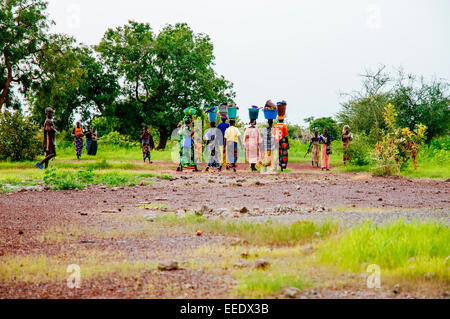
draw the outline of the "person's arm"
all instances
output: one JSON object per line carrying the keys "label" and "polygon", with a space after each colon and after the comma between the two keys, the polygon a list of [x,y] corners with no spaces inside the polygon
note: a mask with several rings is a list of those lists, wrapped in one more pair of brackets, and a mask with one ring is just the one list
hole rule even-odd
{"label": "person's arm", "polygon": [[75,136],[75,128],[73,128],[71,136],[72,135],[74,138]]}
{"label": "person's arm", "polygon": [[145,131],[142,131],[140,135],[140,139],[142,140],[144,136]]}

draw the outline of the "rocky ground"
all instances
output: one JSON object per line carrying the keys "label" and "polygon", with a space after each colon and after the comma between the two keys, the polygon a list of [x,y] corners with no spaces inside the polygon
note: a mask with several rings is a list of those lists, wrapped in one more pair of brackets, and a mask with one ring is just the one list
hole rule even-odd
{"label": "rocky ground", "polygon": [[[172,180],[157,180],[153,185],[145,186],[110,188],[99,186],[91,186],[82,191],[41,191],[25,190],[14,193],[0,194],[0,258],[8,257],[45,256],[63,265],[80,251],[95,251],[104,254],[104,260],[153,261],[184,253],[190,249],[222,242],[228,239],[212,234],[191,237],[171,229],[136,229],[130,219],[135,214],[143,214],[135,207],[144,203],[165,204],[162,210],[179,212],[196,211],[218,218],[244,219],[259,222],[268,218],[288,222],[303,220],[318,221],[337,218],[347,226],[359,223],[368,218],[378,223],[401,217],[407,220],[418,219],[422,220],[433,219],[449,224],[450,204],[450,183],[437,180],[412,180],[404,178],[378,178],[363,174],[329,173],[302,171],[285,174],[251,174],[242,170],[237,174],[230,172],[174,173]],[[112,278],[94,277],[84,282],[82,289],[68,290],[65,279],[52,282],[22,281],[18,270],[12,271],[12,264],[0,260],[0,279],[9,271],[12,280],[0,280],[0,298],[133,298],[137,297],[154,298],[215,298],[228,297],[230,289],[235,283],[233,278],[187,267],[181,262],[179,271],[160,271],[153,269],[142,269],[134,274],[124,271],[117,277]],[[301,292],[297,297],[316,298],[371,298],[410,297],[409,293],[399,294],[353,289],[329,290],[320,288]],[[50,228],[69,229],[68,225],[74,228],[71,241],[57,237],[47,241],[41,238]],[[100,233],[82,231],[79,235],[74,226],[93,228]],[[113,213],[120,218],[108,218]],[[18,268],[27,267],[19,263]],[[137,235],[127,236],[127,232]]]}

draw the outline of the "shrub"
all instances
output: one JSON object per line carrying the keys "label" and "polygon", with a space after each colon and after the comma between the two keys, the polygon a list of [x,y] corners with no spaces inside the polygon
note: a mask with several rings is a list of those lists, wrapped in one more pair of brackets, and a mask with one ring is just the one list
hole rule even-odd
{"label": "shrub", "polygon": [[22,161],[25,160],[34,160],[39,153],[42,153],[43,149],[42,144],[42,140],[39,136],[38,127],[32,124],[30,120],[17,111],[13,112],[7,110],[2,113],[0,111],[0,160]]}
{"label": "shrub", "polygon": [[139,142],[132,141],[126,136],[119,134],[121,133],[115,132],[110,132],[110,133],[106,135],[101,137],[98,139],[99,143],[100,144],[104,144],[116,146],[118,147],[131,148],[138,146],[139,146]]}
{"label": "shrub", "polygon": [[360,166],[368,165],[371,161],[371,151],[372,147],[369,142],[367,136],[361,134],[354,139],[350,144],[348,149],[350,156],[350,162],[355,165]]}

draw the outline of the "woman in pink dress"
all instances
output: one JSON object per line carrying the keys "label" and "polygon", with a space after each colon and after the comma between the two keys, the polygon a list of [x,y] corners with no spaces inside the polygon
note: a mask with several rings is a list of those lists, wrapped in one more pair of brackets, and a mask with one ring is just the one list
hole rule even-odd
{"label": "woman in pink dress", "polygon": [[261,158],[261,154],[259,145],[261,141],[261,136],[259,131],[256,127],[256,120],[251,120],[249,129],[248,127],[244,134],[244,144],[246,148],[246,157],[248,161],[251,165],[251,170],[257,172],[256,165]]}

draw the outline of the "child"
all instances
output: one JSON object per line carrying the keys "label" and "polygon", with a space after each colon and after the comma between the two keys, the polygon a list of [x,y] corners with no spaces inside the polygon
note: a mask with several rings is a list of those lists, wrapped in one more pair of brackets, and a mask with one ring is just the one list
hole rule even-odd
{"label": "child", "polygon": [[43,141],[43,146],[46,157],[40,162],[36,163],[36,166],[42,170],[44,167],[42,166],[44,163],[46,170],[48,167],[49,161],[56,156],[55,143],[55,135],[57,131],[55,127],[52,119],[54,112],[53,108],[48,107],[45,111],[46,116],[46,120],[44,124]]}
{"label": "child", "polygon": [[210,127],[205,133],[204,138],[206,142],[206,146],[209,158],[208,165],[207,163],[206,171],[208,171],[210,167],[216,168],[220,169],[220,165],[218,159],[219,144],[219,140],[223,140],[220,130],[216,126],[216,122],[210,121]]}
{"label": "child", "polygon": [[235,126],[235,119],[230,119],[230,127],[226,130],[225,134],[225,138],[227,147],[228,162],[227,169],[233,168],[233,171],[236,172],[237,165],[236,165],[238,158],[238,141],[242,149],[243,145],[241,139],[241,134],[237,128]]}

